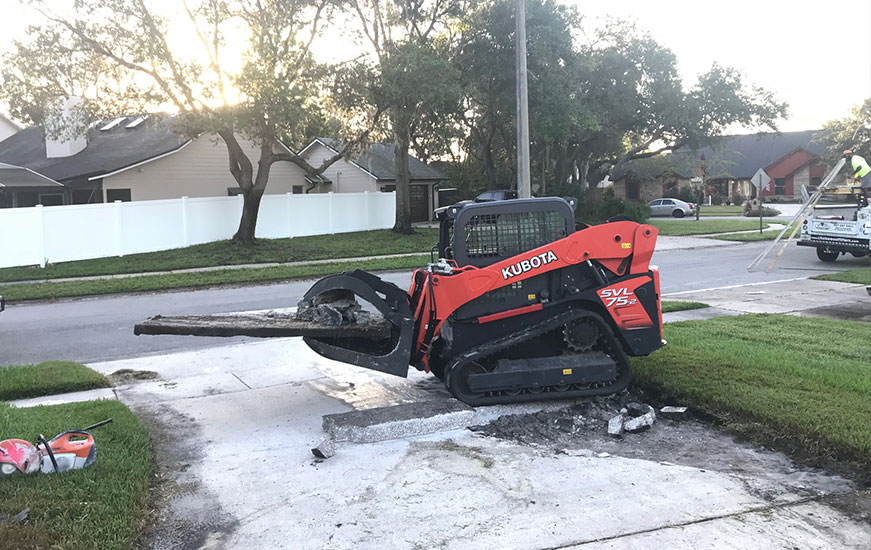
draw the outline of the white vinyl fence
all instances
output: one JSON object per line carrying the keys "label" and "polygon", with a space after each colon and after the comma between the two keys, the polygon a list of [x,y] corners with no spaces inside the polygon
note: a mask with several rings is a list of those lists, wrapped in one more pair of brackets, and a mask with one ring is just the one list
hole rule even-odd
{"label": "white vinyl fence", "polygon": [[[188,198],[103,204],[0,209],[0,267],[35,265],[164,250],[231,238],[238,226],[242,209],[242,196],[229,197]],[[263,195],[255,235],[260,238],[280,238],[339,233],[392,227],[395,219],[395,193],[364,193]]]}

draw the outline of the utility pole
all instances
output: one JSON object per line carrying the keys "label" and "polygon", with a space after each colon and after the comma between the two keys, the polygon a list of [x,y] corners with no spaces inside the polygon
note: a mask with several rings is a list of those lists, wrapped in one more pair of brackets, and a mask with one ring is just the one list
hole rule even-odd
{"label": "utility pole", "polygon": [[516,70],[517,120],[517,190],[518,198],[531,198],[531,186],[529,140],[527,69],[527,54],[525,14],[525,0],[515,0],[516,34]]}

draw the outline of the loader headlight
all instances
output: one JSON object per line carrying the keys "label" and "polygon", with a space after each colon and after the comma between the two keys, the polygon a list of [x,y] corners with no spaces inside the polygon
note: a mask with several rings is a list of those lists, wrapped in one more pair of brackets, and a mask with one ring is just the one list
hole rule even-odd
{"label": "loader headlight", "polygon": [[864,227],[864,232],[867,233],[871,232],[871,221],[866,221],[864,224],[863,229]]}

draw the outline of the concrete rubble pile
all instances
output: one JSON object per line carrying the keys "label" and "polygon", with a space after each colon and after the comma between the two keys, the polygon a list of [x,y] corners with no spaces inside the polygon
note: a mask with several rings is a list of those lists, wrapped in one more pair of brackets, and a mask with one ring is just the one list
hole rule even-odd
{"label": "concrete rubble pile", "polygon": [[[656,413],[653,407],[649,405],[633,402],[628,404],[620,410],[620,413],[612,417],[608,422],[608,434],[617,437],[621,437],[625,432],[636,433],[650,429],[656,421]],[[685,418],[687,409],[686,407],[665,406],[660,410],[660,414],[664,417],[674,420],[680,420]]]}
{"label": "concrete rubble pile", "polygon": [[336,290],[319,295],[310,300],[303,300],[298,303],[298,308],[295,316],[296,320],[314,322],[328,326],[338,326],[355,323],[364,324],[372,321],[370,312],[363,310],[362,306],[356,302],[353,292],[349,291]]}

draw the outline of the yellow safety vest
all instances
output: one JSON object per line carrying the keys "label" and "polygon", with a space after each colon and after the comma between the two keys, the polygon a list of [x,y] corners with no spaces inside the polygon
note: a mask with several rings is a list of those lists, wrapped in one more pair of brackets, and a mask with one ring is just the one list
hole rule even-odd
{"label": "yellow safety vest", "polygon": [[871,168],[864,158],[860,156],[856,155],[852,155],[851,164],[853,169],[854,177],[861,178],[871,172]]}

